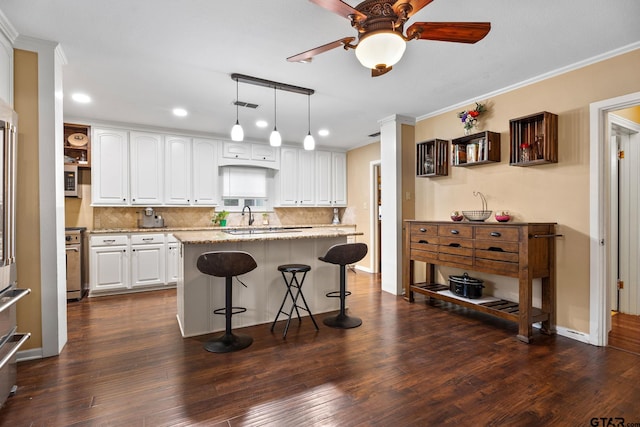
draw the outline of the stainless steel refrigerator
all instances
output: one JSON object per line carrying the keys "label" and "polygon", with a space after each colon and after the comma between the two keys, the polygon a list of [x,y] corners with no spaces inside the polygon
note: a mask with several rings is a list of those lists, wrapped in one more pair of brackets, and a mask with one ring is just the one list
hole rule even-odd
{"label": "stainless steel refrigerator", "polygon": [[0,209],[1,213],[0,224],[0,405],[4,404],[8,396],[16,390],[17,367],[16,356],[17,351],[29,337],[29,333],[22,334],[17,332],[16,321],[16,305],[17,301],[29,294],[31,289],[17,289],[16,258],[16,229],[15,225],[16,197],[17,114],[0,101],[0,188],[2,192],[0,199]]}

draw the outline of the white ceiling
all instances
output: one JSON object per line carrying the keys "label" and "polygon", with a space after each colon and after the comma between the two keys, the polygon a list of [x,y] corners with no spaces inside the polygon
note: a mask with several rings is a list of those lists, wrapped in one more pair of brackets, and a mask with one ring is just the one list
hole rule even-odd
{"label": "white ceiling", "polygon": [[[494,91],[630,45],[640,46],[640,0],[435,0],[411,18],[408,25],[420,21],[491,21],[492,31],[476,45],[417,40],[409,42],[403,59],[386,75],[375,78],[356,59],[354,52],[338,48],[320,55],[308,64],[286,62],[289,56],[344,37],[356,35],[348,20],[305,0],[244,0],[226,1],[204,0],[0,0],[0,9],[20,35],[59,42],[69,62],[63,68],[65,118],[135,124],[204,133],[227,139],[235,118],[236,85],[229,74],[240,73],[316,90],[311,97],[311,132],[325,127],[332,133],[326,138],[315,137],[321,146],[351,148],[377,140],[366,136],[378,131],[378,121],[394,114],[418,117],[465,102],[473,102]],[[259,104],[258,110],[240,109],[240,120],[248,140],[266,141],[274,122],[274,90],[240,83],[239,100]],[[277,91],[277,126],[285,143],[300,144],[307,131],[307,96]],[[73,92],[84,92],[92,97],[92,103],[80,106],[69,98]],[[170,111],[178,106],[189,110],[188,117],[175,118]],[[270,121],[266,130],[253,126],[258,117]],[[359,1],[345,1],[354,7]]]}

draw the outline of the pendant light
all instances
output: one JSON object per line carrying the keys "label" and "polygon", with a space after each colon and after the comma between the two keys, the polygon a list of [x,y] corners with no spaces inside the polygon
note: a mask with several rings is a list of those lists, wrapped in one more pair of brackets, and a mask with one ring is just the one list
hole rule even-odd
{"label": "pendant light", "polygon": [[281,136],[277,129],[277,90],[274,86],[274,128],[270,135],[269,141],[271,146],[277,147],[281,145]]}
{"label": "pendant light", "polygon": [[239,110],[238,101],[238,87],[239,83],[236,78],[236,103],[235,101],[236,107],[236,124],[232,127],[231,134],[231,139],[234,141],[243,141],[244,137],[244,133],[243,129],[239,123],[238,114],[238,108]]}
{"label": "pendant light", "polygon": [[311,134],[310,129],[310,94],[308,94],[308,133],[305,137],[303,143],[305,151],[306,150],[314,150],[315,146],[315,142],[314,138]]}

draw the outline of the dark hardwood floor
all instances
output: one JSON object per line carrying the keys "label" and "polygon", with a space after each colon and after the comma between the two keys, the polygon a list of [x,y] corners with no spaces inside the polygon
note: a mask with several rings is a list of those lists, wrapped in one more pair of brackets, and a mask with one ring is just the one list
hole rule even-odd
{"label": "dark hardwood floor", "polygon": [[640,355],[640,316],[631,315],[622,313],[615,313],[612,317],[612,328],[608,335],[608,342],[609,346],[634,353]]}
{"label": "dark hardwood floor", "polygon": [[267,324],[242,329],[255,338],[252,347],[230,354],[210,354],[201,347],[207,337],[183,339],[177,327],[175,290],[88,299],[69,305],[69,340],[61,356],[19,363],[19,390],[0,411],[0,426],[363,426],[591,426],[591,418],[624,418],[625,423],[640,423],[640,356],[612,348],[598,348],[563,337],[535,334],[533,343],[528,345],[516,340],[516,324],[441,302],[430,302],[419,296],[414,304],[380,291],[379,276],[349,272],[349,283],[354,293],[349,299],[350,311],[363,319],[363,326],[349,330],[330,329],[319,322],[321,330],[317,333],[309,319],[293,322],[285,341],[281,338],[283,321],[272,334]]}

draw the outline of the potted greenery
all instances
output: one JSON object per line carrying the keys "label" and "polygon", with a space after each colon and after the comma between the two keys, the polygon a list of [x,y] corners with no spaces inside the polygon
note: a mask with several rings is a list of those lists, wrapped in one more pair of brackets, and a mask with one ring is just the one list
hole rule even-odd
{"label": "potted greenery", "polygon": [[215,213],[215,217],[212,220],[214,224],[214,225],[218,225],[222,227],[226,226],[227,221],[227,217],[229,214],[229,212],[225,210],[218,212]]}

